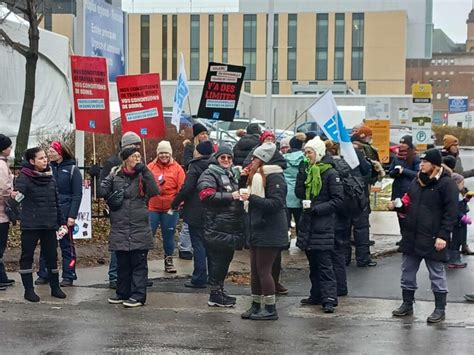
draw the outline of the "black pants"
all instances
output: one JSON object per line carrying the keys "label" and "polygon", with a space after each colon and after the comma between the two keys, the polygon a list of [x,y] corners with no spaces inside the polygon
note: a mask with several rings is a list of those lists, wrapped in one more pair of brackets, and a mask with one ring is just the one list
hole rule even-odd
{"label": "black pants", "polygon": [[[351,233],[354,237],[356,262],[361,265],[366,264],[371,260],[369,243],[370,225],[369,220],[370,210],[368,206],[362,210],[352,209],[351,210],[347,218],[344,230],[344,241],[350,240]],[[350,241],[346,246],[346,264],[349,264],[351,260],[351,253],[352,251]]]}
{"label": "black pants", "polygon": [[146,303],[146,287],[148,276],[148,269],[147,260],[148,250],[135,250],[131,251],[116,251],[118,272],[116,293],[119,298],[124,300],[132,298],[142,303]]}
{"label": "black pants", "polygon": [[291,223],[292,217],[294,218],[296,226],[296,233],[298,236],[299,227],[299,223],[303,209],[301,208],[287,208],[287,213],[288,229],[292,228],[291,227]]}
{"label": "black pants", "polygon": [[451,243],[449,243],[449,250],[454,251],[461,251],[461,246],[467,244],[467,225],[456,225],[453,229],[451,241]]}
{"label": "black pants", "polygon": [[336,230],[335,233],[335,244],[334,249],[331,254],[332,263],[337,284],[337,295],[340,296],[347,295],[348,291],[347,285],[346,266],[345,250],[347,245],[350,241],[344,239],[344,233],[340,231]]}
{"label": "black pants", "polygon": [[207,253],[208,259],[208,266],[209,284],[212,290],[223,286],[225,278],[228,272],[230,264],[233,258],[234,254],[234,249],[218,249],[212,248],[212,245],[208,245]]}
{"label": "black pants", "polygon": [[0,282],[6,282],[7,278],[7,277],[4,264],[3,256],[6,249],[8,237],[9,226],[9,222],[5,222],[7,223],[0,223]]}
{"label": "black pants", "polygon": [[21,246],[20,269],[20,273],[25,274],[32,273],[32,269],[34,253],[39,240],[41,244],[41,249],[46,261],[46,267],[50,273],[58,273],[57,264],[57,239],[55,230],[23,230],[21,234]]}
{"label": "black pants", "polygon": [[310,293],[310,297],[315,301],[319,301],[323,304],[330,303],[337,306],[337,287],[331,257],[331,251],[307,250],[306,255],[309,263],[310,271],[310,280],[312,285]]}

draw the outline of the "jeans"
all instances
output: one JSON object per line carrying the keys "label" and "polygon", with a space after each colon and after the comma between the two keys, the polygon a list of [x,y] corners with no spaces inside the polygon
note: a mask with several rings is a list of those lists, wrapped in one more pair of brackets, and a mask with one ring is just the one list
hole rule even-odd
{"label": "jeans", "polygon": [[113,282],[117,281],[118,268],[117,263],[117,258],[116,253],[117,252],[113,251],[111,252],[110,253],[109,269],[108,273],[109,277],[109,282]]}
{"label": "jeans", "polygon": [[[58,241],[61,249],[62,261],[62,278],[68,280],[77,280],[76,269],[75,265],[76,257],[76,252],[74,244],[73,235],[73,227],[68,227],[68,234]],[[40,254],[38,277],[48,279],[48,274],[46,266],[46,262],[42,250]],[[71,267],[72,261],[73,263]]]}
{"label": "jeans", "polygon": [[148,269],[147,260],[148,250],[134,250],[130,251],[117,251],[116,253],[118,269],[118,274],[116,294],[121,299],[127,299],[132,298],[144,304],[146,301],[146,287],[148,276]]}
{"label": "jeans", "polygon": [[180,252],[193,252],[192,242],[191,240],[189,227],[187,223],[183,223],[183,226],[181,231],[179,235],[178,244],[178,248]]}
{"label": "jeans", "polygon": [[194,268],[191,280],[191,283],[198,285],[205,285],[207,282],[207,254],[204,239],[204,233],[202,228],[198,227],[189,226],[189,230],[190,238],[194,252],[193,258]]}
{"label": "jeans", "polygon": [[32,269],[34,254],[38,241],[40,241],[43,254],[44,255],[48,272],[54,273],[58,273],[57,264],[57,245],[56,230],[23,230],[21,233],[21,246],[20,269],[21,274],[32,274]]}
{"label": "jeans", "polygon": [[173,212],[173,214],[169,214],[166,212],[159,212],[149,211],[149,218],[152,231],[152,235],[155,236],[158,226],[161,226],[161,232],[165,257],[173,255],[175,246],[174,241],[175,229],[179,218],[179,214],[177,212]]}

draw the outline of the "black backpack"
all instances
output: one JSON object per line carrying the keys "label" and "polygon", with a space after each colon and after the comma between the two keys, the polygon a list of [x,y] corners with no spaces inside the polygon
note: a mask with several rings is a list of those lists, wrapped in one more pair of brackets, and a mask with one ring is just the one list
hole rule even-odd
{"label": "black backpack", "polygon": [[352,170],[350,166],[343,158],[337,157],[333,157],[334,164],[334,168],[338,173],[342,183],[344,191],[346,205],[363,209],[367,206],[367,201],[366,188],[363,179],[352,174]]}

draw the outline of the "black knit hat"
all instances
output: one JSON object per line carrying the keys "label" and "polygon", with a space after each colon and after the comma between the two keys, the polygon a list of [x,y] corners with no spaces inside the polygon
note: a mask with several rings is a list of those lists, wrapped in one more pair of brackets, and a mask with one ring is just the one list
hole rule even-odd
{"label": "black knit hat", "polygon": [[442,158],[443,165],[444,164],[449,168],[454,171],[456,163],[456,158],[451,155],[447,155]]}
{"label": "black knit hat", "polygon": [[207,132],[208,131],[206,127],[202,124],[201,123],[197,123],[193,125],[193,137],[197,137],[196,136],[203,132]]}
{"label": "black knit hat", "polygon": [[250,123],[246,128],[247,135],[248,134],[253,134],[260,135],[262,133],[260,127],[257,123]]}
{"label": "black knit hat", "polygon": [[437,149],[433,148],[428,150],[421,154],[420,158],[421,160],[425,160],[436,166],[441,166],[442,162],[442,157],[440,151]]}
{"label": "black knit hat", "polygon": [[217,151],[214,155],[216,159],[221,155],[226,154],[232,156],[233,159],[234,155],[232,150],[229,146],[225,145],[222,145],[220,146],[219,146]]}
{"label": "black knit hat", "polygon": [[199,143],[196,147],[196,149],[201,155],[206,156],[211,155],[213,152],[213,146],[211,142],[207,140]]}
{"label": "black knit hat", "polygon": [[132,155],[137,152],[139,152],[139,149],[135,147],[126,147],[121,150],[120,155],[121,159],[124,161]]}
{"label": "black knit hat", "polygon": [[405,144],[410,148],[414,148],[412,137],[411,135],[406,135],[402,137],[399,142],[401,144]]}
{"label": "black knit hat", "polygon": [[304,142],[307,142],[315,137],[316,137],[316,133],[312,132],[307,132],[306,135],[306,141]]}
{"label": "black knit hat", "polygon": [[8,148],[12,145],[12,142],[10,138],[2,134],[0,134],[0,152]]}
{"label": "black knit hat", "polygon": [[306,140],[306,136],[305,134],[301,132],[297,132],[290,140],[289,142],[290,148],[294,149],[301,150]]}

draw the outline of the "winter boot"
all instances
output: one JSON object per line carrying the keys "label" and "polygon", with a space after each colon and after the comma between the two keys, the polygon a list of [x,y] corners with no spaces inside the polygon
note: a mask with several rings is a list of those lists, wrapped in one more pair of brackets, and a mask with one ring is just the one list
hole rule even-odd
{"label": "winter boot", "polygon": [[61,290],[59,283],[59,274],[57,273],[49,272],[49,280],[51,291],[51,296],[62,299],[66,298],[66,294]]}
{"label": "winter boot", "polygon": [[470,248],[468,244],[464,244],[463,246],[462,244],[462,254],[465,255],[474,255],[474,253]]}
{"label": "winter boot", "polygon": [[266,296],[262,297],[264,308],[260,308],[260,310],[258,313],[254,313],[250,315],[250,319],[253,320],[276,320],[278,319],[278,315],[276,309],[276,299],[275,295],[270,295]]}
{"label": "winter boot", "polygon": [[38,302],[40,301],[40,297],[35,293],[33,283],[33,277],[32,273],[22,273],[21,276],[22,282],[25,289],[24,296],[25,299],[31,302]]}
{"label": "winter boot", "polygon": [[177,271],[175,267],[174,268],[173,260],[172,256],[166,256],[164,261],[165,271],[165,272],[170,273],[176,273]]}
{"label": "winter boot", "polygon": [[402,317],[413,314],[413,307],[415,291],[413,290],[407,290],[403,289],[402,292],[403,303],[400,307],[392,311],[392,315],[398,317]]}
{"label": "winter boot", "polygon": [[217,288],[219,289],[215,289],[211,290],[210,295],[208,302],[208,306],[213,307],[232,307],[235,305],[236,301],[224,293],[222,288]]}
{"label": "winter boot", "polygon": [[0,259],[0,286],[12,286],[15,282],[15,280],[11,279],[8,278],[6,273],[5,266],[3,262],[3,259]]}
{"label": "winter boot", "polygon": [[222,283],[221,288],[222,292],[227,299],[233,302],[234,302],[235,305],[237,298],[228,294],[226,290],[223,288],[223,284]]}
{"label": "winter boot", "polygon": [[430,323],[437,323],[443,321],[445,318],[445,309],[446,305],[447,293],[444,293],[434,292],[435,300],[435,309],[431,315],[427,318],[427,322]]}
{"label": "winter boot", "polygon": [[467,265],[467,263],[463,262],[461,258],[461,251],[451,250],[449,252],[449,259],[448,268],[452,269],[457,268],[465,268]]}
{"label": "winter boot", "polygon": [[252,302],[251,306],[248,310],[241,314],[241,318],[244,319],[250,319],[251,315],[259,312],[261,308],[261,304],[262,298],[261,300],[261,295],[252,295]]}

